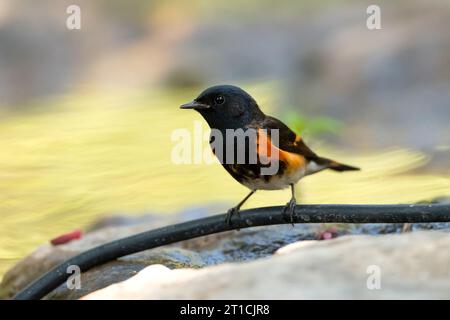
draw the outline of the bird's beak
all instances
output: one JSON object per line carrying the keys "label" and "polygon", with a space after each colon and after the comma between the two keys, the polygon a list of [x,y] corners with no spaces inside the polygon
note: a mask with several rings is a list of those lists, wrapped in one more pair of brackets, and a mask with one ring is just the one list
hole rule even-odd
{"label": "bird's beak", "polygon": [[181,109],[197,109],[195,110],[207,109],[211,107],[207,104],[201,103],[194,100],[192,101],[187,103],[180,106]]}

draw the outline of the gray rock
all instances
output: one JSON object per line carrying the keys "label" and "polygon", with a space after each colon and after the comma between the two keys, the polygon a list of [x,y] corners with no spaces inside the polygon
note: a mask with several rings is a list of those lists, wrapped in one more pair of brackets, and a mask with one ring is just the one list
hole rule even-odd
{"label": "gray rock", "polygon": [[[118,281],[126,279],[146,266],[157,264],[162,264],[169,268],[198,268],[224,262],[251,260],[267,256],[272,254],[283,245],[303,239],[314,239],[316,226],[294,226],[270,226],[215,234],[171,245],[153,249],[126,256],[83,273],[82,281],[85,285],[82,290],[69,290],[64,284],[47,297],[53,299],[73,299],[107,286]],[[58,264],[75,255],[99,245],[159,226],[160,223],[155,224],[153,220],[148,219],[153,221],[150,225],[146,223],[137,225],[133,223],[129,225],[129,221],[124,219],[126,226],[104,227],[88,233],[82,238],[63,245],[55,246],[42,246],[22,260],[6,273],[0,286],[0,297],[9,298],[39,276]],[[123,220],[114,218],[114,222]],[[121,273],[120,277],[115,275]]]}
{"label": "gray rock", "polygon": [[95,290],[103,289],[104,287],[127,279],[137,274],[141,270],[148,266],[148,264],[133,262],[125,262],[113,261],[115,262],[110,262],[92,269],[88,272],[82,273],[80,281],[81,287],[78,289],[69,290],[66,284],[60,286],[45,297],[46,300],[61,299],[77,299]]}
{"label": "gray rock", "polygon": [[[99,245],[121,238],[150,229],[148,224],[135,225],[118,227],[108,227],[87,234],[82,238],[63,245],[55,246],[45,245],[38,248],[18,263],[4,275],[0,288],[0,298],[9,298],[32,281],[53,267],[75,255]],[[192,251],[179,248],[158,248],[127,256],[89,271],[83,274],[88,284],[83,290],[82,295],[110,284],[127,278],[144,267],[153,264],[164,264],[171,268],[188,267],[200,267],[206,264],[199,255]],[[56,298],[78,298],[81,293],[72,292],[63,285],[49,297]],[[120,273],[120,269],[124,272],[122,276],[116,278],[114,274]]]}
{"label": "gray rock", "polygon": [[[271,256],[287,245],[301,241],[307,243],[316,239],[322,239],[321,234],[333,225],[333,237],[339,237],[350,234],[366,234],[377,235],[389,233],[400,233],[402,229],[402,224],[376,224],[354,225],[334,224],[318,225],[298,224],[293,227],[289,225],[283,225],[258,227],[214,234],[126,256],[83,273],[82,278],[83,285],[82,290],[69,290],[66,285],[62,285],[46,298],[53,299],[75,299],[119,281],[127,279],[149,265],[160,264],[172,269],[187,268],[198,268],[230,262],[249,261]],[[178,214],[169,216],[155,215],[148,215],[136,218],[124,217],[117,215],[97,221],[87,230],[93,230],[84,235],[81,239],[57,246],[41,246],[17,264],[5,274],[0,287],[0,298],[9,298],[25,286],[54,266],[75,255],[107,242],[183,220],[202,217],[207,210],[197,209],[191,209]],[[414,231],[421,230],[450,228],[450,223],[431,223],[429,224],[413,224],[410,229]]]}
{"label": "gray rock", "polygon": [[[304,246],[301,242],[279,250],[277,254],[269,258],[245,263],[218,265],[197,270],[193,269],[185,269],[171,270],[160,265],[154,265],[146,268],[132,278],[87,295],[82,299],[450,299],[450,234],[436,231],[424,231],[399,235],[371,236],[347,236],[332,240],[309,242]],[[379,289],[370,285],[375,274],[373,270],[380,270]]]}
{"label": "gray rock", "polygon": [[19,262],[5,274],[0,285],[0,299],[10,298],[22,288],[45,272],[61,262],[77,253],[61,247],[41,246],[32,253]]}
{"label": "gray rock", "polygon": [[94,268],[82,274],[80,282],[82,288],[69,290],[65,283],[59,287],[47,296],[46,299],[77,299],[93,291],[98,290],[107,286],[127,279],[135,275],[137,272],[150,265],[163,265],[169,268],[200,268],[206,264],[197,253],[179,248],[160,248],[152,250],[148,250],[121,258],[119,259]]}

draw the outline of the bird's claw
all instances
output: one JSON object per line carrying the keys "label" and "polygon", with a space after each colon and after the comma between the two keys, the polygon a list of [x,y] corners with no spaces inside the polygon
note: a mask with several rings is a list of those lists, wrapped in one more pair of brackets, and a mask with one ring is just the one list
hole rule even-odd
{"label": "bird's claw", "polygon": [[289,221],[294,227],[294,217],[295,213],[296,201],[295,199],[291,199],[286,205],[283,210],[283,215],[289,216]]}
{"label": "bird's claw", "polygon": [[240,212],[239,208],[235,207],[233,207],[227,211],[226,218],[226,222],[228,226],[231,226],[231,219],[234,214],[238,214],[236,215],[240,216]]}

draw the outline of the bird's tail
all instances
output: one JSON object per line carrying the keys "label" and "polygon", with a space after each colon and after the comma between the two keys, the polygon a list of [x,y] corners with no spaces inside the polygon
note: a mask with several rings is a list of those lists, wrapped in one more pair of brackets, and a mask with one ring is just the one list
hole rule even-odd
{"label": "bird's tail", "polygon": [[318,158],[317,161],[317,163],[324,166],[329,169],[340,172],[347,171],[353,171],[360,170],[360,168],[344,164],[325,158]]}

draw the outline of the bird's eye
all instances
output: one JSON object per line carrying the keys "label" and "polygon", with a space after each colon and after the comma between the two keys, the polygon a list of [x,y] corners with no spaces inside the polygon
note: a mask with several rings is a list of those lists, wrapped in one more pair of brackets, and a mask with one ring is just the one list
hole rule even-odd
{"label": "bird's eye", "polygon": [[223,104],[225,100],[224,97],[219,95],[220,96],[216,96],[214,100],[215,100],[215,103],[221,105],[219,104]]}

